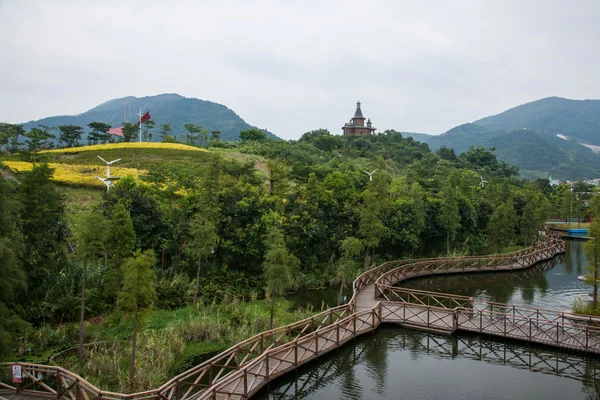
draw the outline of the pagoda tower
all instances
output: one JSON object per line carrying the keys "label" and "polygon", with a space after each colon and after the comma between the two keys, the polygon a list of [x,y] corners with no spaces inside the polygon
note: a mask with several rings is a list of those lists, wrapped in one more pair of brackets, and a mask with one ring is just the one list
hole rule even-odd
{"label": "pagoda tower", "polygon": [[370,118],[367,121],[366,127],[365,125],[365,118],[362,113],[360,100],[358,101],[356,110],[353,118],[350,119],[350,122],[346,123],[342,128],[344,136],[360,136],[371,135],[377,129],[372,126]]}

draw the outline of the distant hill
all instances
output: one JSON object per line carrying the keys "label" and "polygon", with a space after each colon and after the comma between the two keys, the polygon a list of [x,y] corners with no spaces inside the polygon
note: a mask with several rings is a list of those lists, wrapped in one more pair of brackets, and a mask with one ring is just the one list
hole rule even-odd
{"label": "distant hill", "polygon": [[419,135],[415,139],[429,144],[433,151],[443,146],[452,148],[458,153],[465,151],[471,146],[495,147],[498,158],[519,168],[522,176],[528,178],[546,177],[550,176],[560,179],[580,179],[600,177],[600,156],[584,145],[600,145],[600,100],[572,100],[555,97],[550,97],[516,107],[497,115],[484,118],[474,122],[460,125],[439,136]]}
{"label": "distant hill", "polygon": [[483,127],[487,130],[511,131],[524,129],[536,131],[544,136],[564,135],[584,144],[600,145],[600,100],[573,100],[556,97],[550,97],[515,107],[497,115],[484,118],[472,123]]}
{"label": "distant hill", "polygon": [[[177,135],[178,140],[183,140],[186,132],[183,125],[187,123],[199,124],[209,131],[216,130],[221,130],[221,139],[225,141],[234,141],[239,139],[239,132],[252,127],[233,111],[226,106],[208,101],[184,97],[177,94],[162,94],[158,95],[139,98],[131,96],[107,101],[81,114],[69,116],[54,116],[35,121],[31,121],[23,124],[26,130],[41,124],[52,127],[68,124],[78,125],[85,127],[89,122],[96,121],[103,122],[115,127],[123,124],[125,106],[129,104],[132,122],[134,122],[140,109],[144,111],[149,110],[152,118],[156,123],[153,133],[154,140],[158,140],[158,133],[161,124],[172,124],[172,134]],[[274,134],[268,132],[266,136],[278,139]]]}

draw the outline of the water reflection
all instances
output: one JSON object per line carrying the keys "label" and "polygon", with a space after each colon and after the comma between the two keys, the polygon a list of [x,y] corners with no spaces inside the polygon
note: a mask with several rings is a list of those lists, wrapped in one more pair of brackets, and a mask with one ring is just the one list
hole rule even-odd
{"label": "water reflection", "polygon": [[485,272],[474,274],[451,275],[420,278],[402,282],[401,286],[422,290],[435,291],[471,296],[483,300],[505,303],[530,305],[537,307],[568,311],[576,297],[587,297],[591,289],[576,277],[585,273],[585,257],[583,253],[583,241],[568,241],[566,255],[558,256],[549,261],[538,264],[531,268],[514,272],[494,273]]}
{"label": "water reflection", "polygon": [[374,335],[368,335],[311,364],[272,383],[254,398],[261,399],[369,399],[373,398],[390,399],[408,399],[421,398],[445,400],[458,398],[469,399],[543,398],[548,399],[596,399],[600,389],[600,360],[569,354],[540,347],[524,346],[513,342],[493,341],[474,336],[443,336],[388,326],[380,328]]}

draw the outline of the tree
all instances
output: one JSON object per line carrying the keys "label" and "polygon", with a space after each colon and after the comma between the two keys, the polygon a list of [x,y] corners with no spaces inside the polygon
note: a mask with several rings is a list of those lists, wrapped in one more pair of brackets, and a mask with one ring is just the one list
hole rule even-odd
{"label": "tree", "polygon": [[186,143],[194,145],[197,139],[198,141],[198,135],[196,134],[199,134],[203,132],[203,128],[202,126],[191,123],[185,123],[184,128],[189,132],[186,136]]}
{"label": "tree", "polygon": [[257,128],[249,128],[251,129],[241,130],[239,136],[242,141],[242,142],[253,141],[262,141],[266,138],[266,134],[264,131]]}
{"label": "tree", "polygon": [[78,254],[78,258],[83,262],[84,268],[82,280],[81,293],[80,327],[79,330],[79,358],[84,359],[84,327],[86,300],[86,287],[87,281],[88,263],[95,261],[102,256],[106,247],[107,232],[106,231],[107,222],[99,209],[93,209],[84,216],[78,235],[78,245],[76,249]]}
{"label": "tree", "polygon": [[159,133],[160,138],[162,142],[165,142],[168,137],[172,137],[170,136],[171,128],[172,130],[171,124],[162,124],[161,127],[161,129]]}
{"label": "tree", "polygon": [[26,138],[25,143],[27,145],[27,149],[31,156],[31,160],[34,164],[37,160],[37,153],[42,150],[48,147],[48,140],[56,138],[53,134],[49,132],[50,128],[40,125],[40,128],[32,128],[29,132],[25,134]]}
{"label": "tree", "polygon": [[338,269],[338,276],[341,280],[339,293],[338,296],[338,305],[342,305],[342,299],[343,289],[345,285],[345,282],[352,272],[354,261],[353,259],[359,255],[363,249],[363,245],[360,239],[353,237],[348,237],[342,241],[340,245],[341,257]]}
{"label": "tree", "polygon": [[221,131],[219,130],[212,130],[211,133],[211,139],[214,140],[220,140]]}
{"label": "tree", "polygon": [[123,273],[122,266],[125,260],[131,256],[135,246],[136,238],[131,217],[129,213],[121,203],[117,203],[112,209],[108,224],[107,235],[108,235],[106,243],[109,262],[109,267],[105,277],[106,285],[105,293],[109,299],[113,300],[117,297],[123,278]]}
{"label": "tree", "polygon": [[46,289],[66,260],[66,248],[67,226],[62,196],[57,190],[52,181],[53,170],[45,164],[37,165],[29,172],[25,173],[18,188],[21,207],[19,214],[21,228],[25,246],[23,257],[24,267],[28,275],[29,293],[28,298],[33,301],[43,298],[46,294]]}
{"label": "tree", "polygon": [[58,127],[60,134],[58,140],[63,143],[65,147],[74,147],[78,146],[82,136],[83,132],[81,126],[73,125],[62,125]]}
{"label": "tree", "polygon": [[156,124],[154,120],[150,119],[143,122],[143,133],[144,141],[152,141],[152,136],[151,129],[153,129],[154,128]]}
{"label": "tree", "polygon": [[575,196],[572,190],[566,190],[562,193],[560,207],[561,216],[565,218],[565,222],[569,224],[573,214],[573,204],[575,200]]}
{"label": "tree", "polygon": [[18,142],[18,137],[24,135],[25,131],[21,125],[18,125],[6,123],[0,123],[0,147],[6,152],[5,146],[7,146],[14,151]]}
{"label": "tree", "polygon": [[107,131],[112,127],[108,124],[94,121],[95,122],[90,122],[87,126],[92,130],[88,135],[87,139],[90,144],[96,144],[100,142],[105,143],[111,139],[112,135]]}
{"label": "tree", "polygon": [[214,223],[208,215],[209,213],[200,211],[192,217],[190,224],[190,233],[191,239],[188,245],[188,252],[196,259],[197,265],[196,280],[194,290],[193,303],[196,304],[198,296],[200,273],[201,272],[202,260],[210,255],[216,244],[218,237],[216,231],[216,227]]}
{"label": "tree", "polygon": [[123,140],[126,142],[131,142],[135,141],[139,134],[139,127],[129,122],[125,122],[122,129],[123,135]]}
{"label": "tree", "polygon": [[23,239],[18,227],[17,213],[19,208],[14,185],[0,176],[0,361],[5,357],[12,348],[16,334],[28,325],[17,315],[15,308],[17,295],[25,292],[27,288],[26,276],[20,265],[20,261],[24,248]]}
{"label": "tree", "polygon": [[441,203],[439,218],[440,225],[444,228],[446,235],[446,250],[448,255],[450,255],[451,242],[454,235],[461,226],[460,222],[461,218],[458,205],[458,196],[454,187],[448,184],[443,189],[440,193]]}
{"label": "tree", "polygon": [[544,224],[548,217],[549,202],[542,193],[536,192],[529,192],[525,198],[526,203],[520,219],[520,229],[523,236],[524,242],[525,245],[529,245],[535,238],[540,227]]}
{"label": "tree", "polygon": [[491,248],[494,252],[499,252],[510,245],[515,236],[517,218],[512,199],[509,199],[496,208],[489,221],[487,227],[488,242]]}
{"label": "tree", "polygon": [[266,251],[263,266],[263,275],[266,285],[265,289],[267,297],[271,297],[270,329],[273,329],[273,322],[275,302],[275,297],[284,293],[287,288],[291,286],[292,282],[292,272],[299,264],[299,260],[292,254],[288,250],[285,245],[283,233],[280,227],[275,223],[269,229],[265,242]]}
{"label": "tree", "polygon": [[600,257],[600,198],[595,198],[591,204],[593,219],[587,234],[593,238],[584,244],[584,250],[587,261],[587,268],[588,272],[585,277],[585,283],[593,285],[593,312],[598,313],[598,286]]}
{"label": "tree", "polygon": [[133,321],[132,346],[131,354],[129,380],[131,385],[133,385],[135,373],[135,366],[137,342],[137,335],[140,327],[141,315],[156,299],[156,279],[153,267],[156,260],[153,249],[142,252],[138,249],[131,257],[126,259],[123,265],[123,284],[118,303],[120,309],[121,309],[130,315]]}

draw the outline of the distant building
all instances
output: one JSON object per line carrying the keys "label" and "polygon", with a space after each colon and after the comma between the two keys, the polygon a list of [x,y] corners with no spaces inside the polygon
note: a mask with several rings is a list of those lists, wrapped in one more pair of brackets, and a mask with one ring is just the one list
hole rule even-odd
{"label": "distant building", "polygon": [[361,108],[361,103],[357,101],[357,107],[353,118],[351,118],[349,123],[347,123],[342,127],[343,135],[348,136],[358,136],[371,135],[377,129],[371,126],[372,124],[369,118],[365,127],[365,118],[362,113]]}

